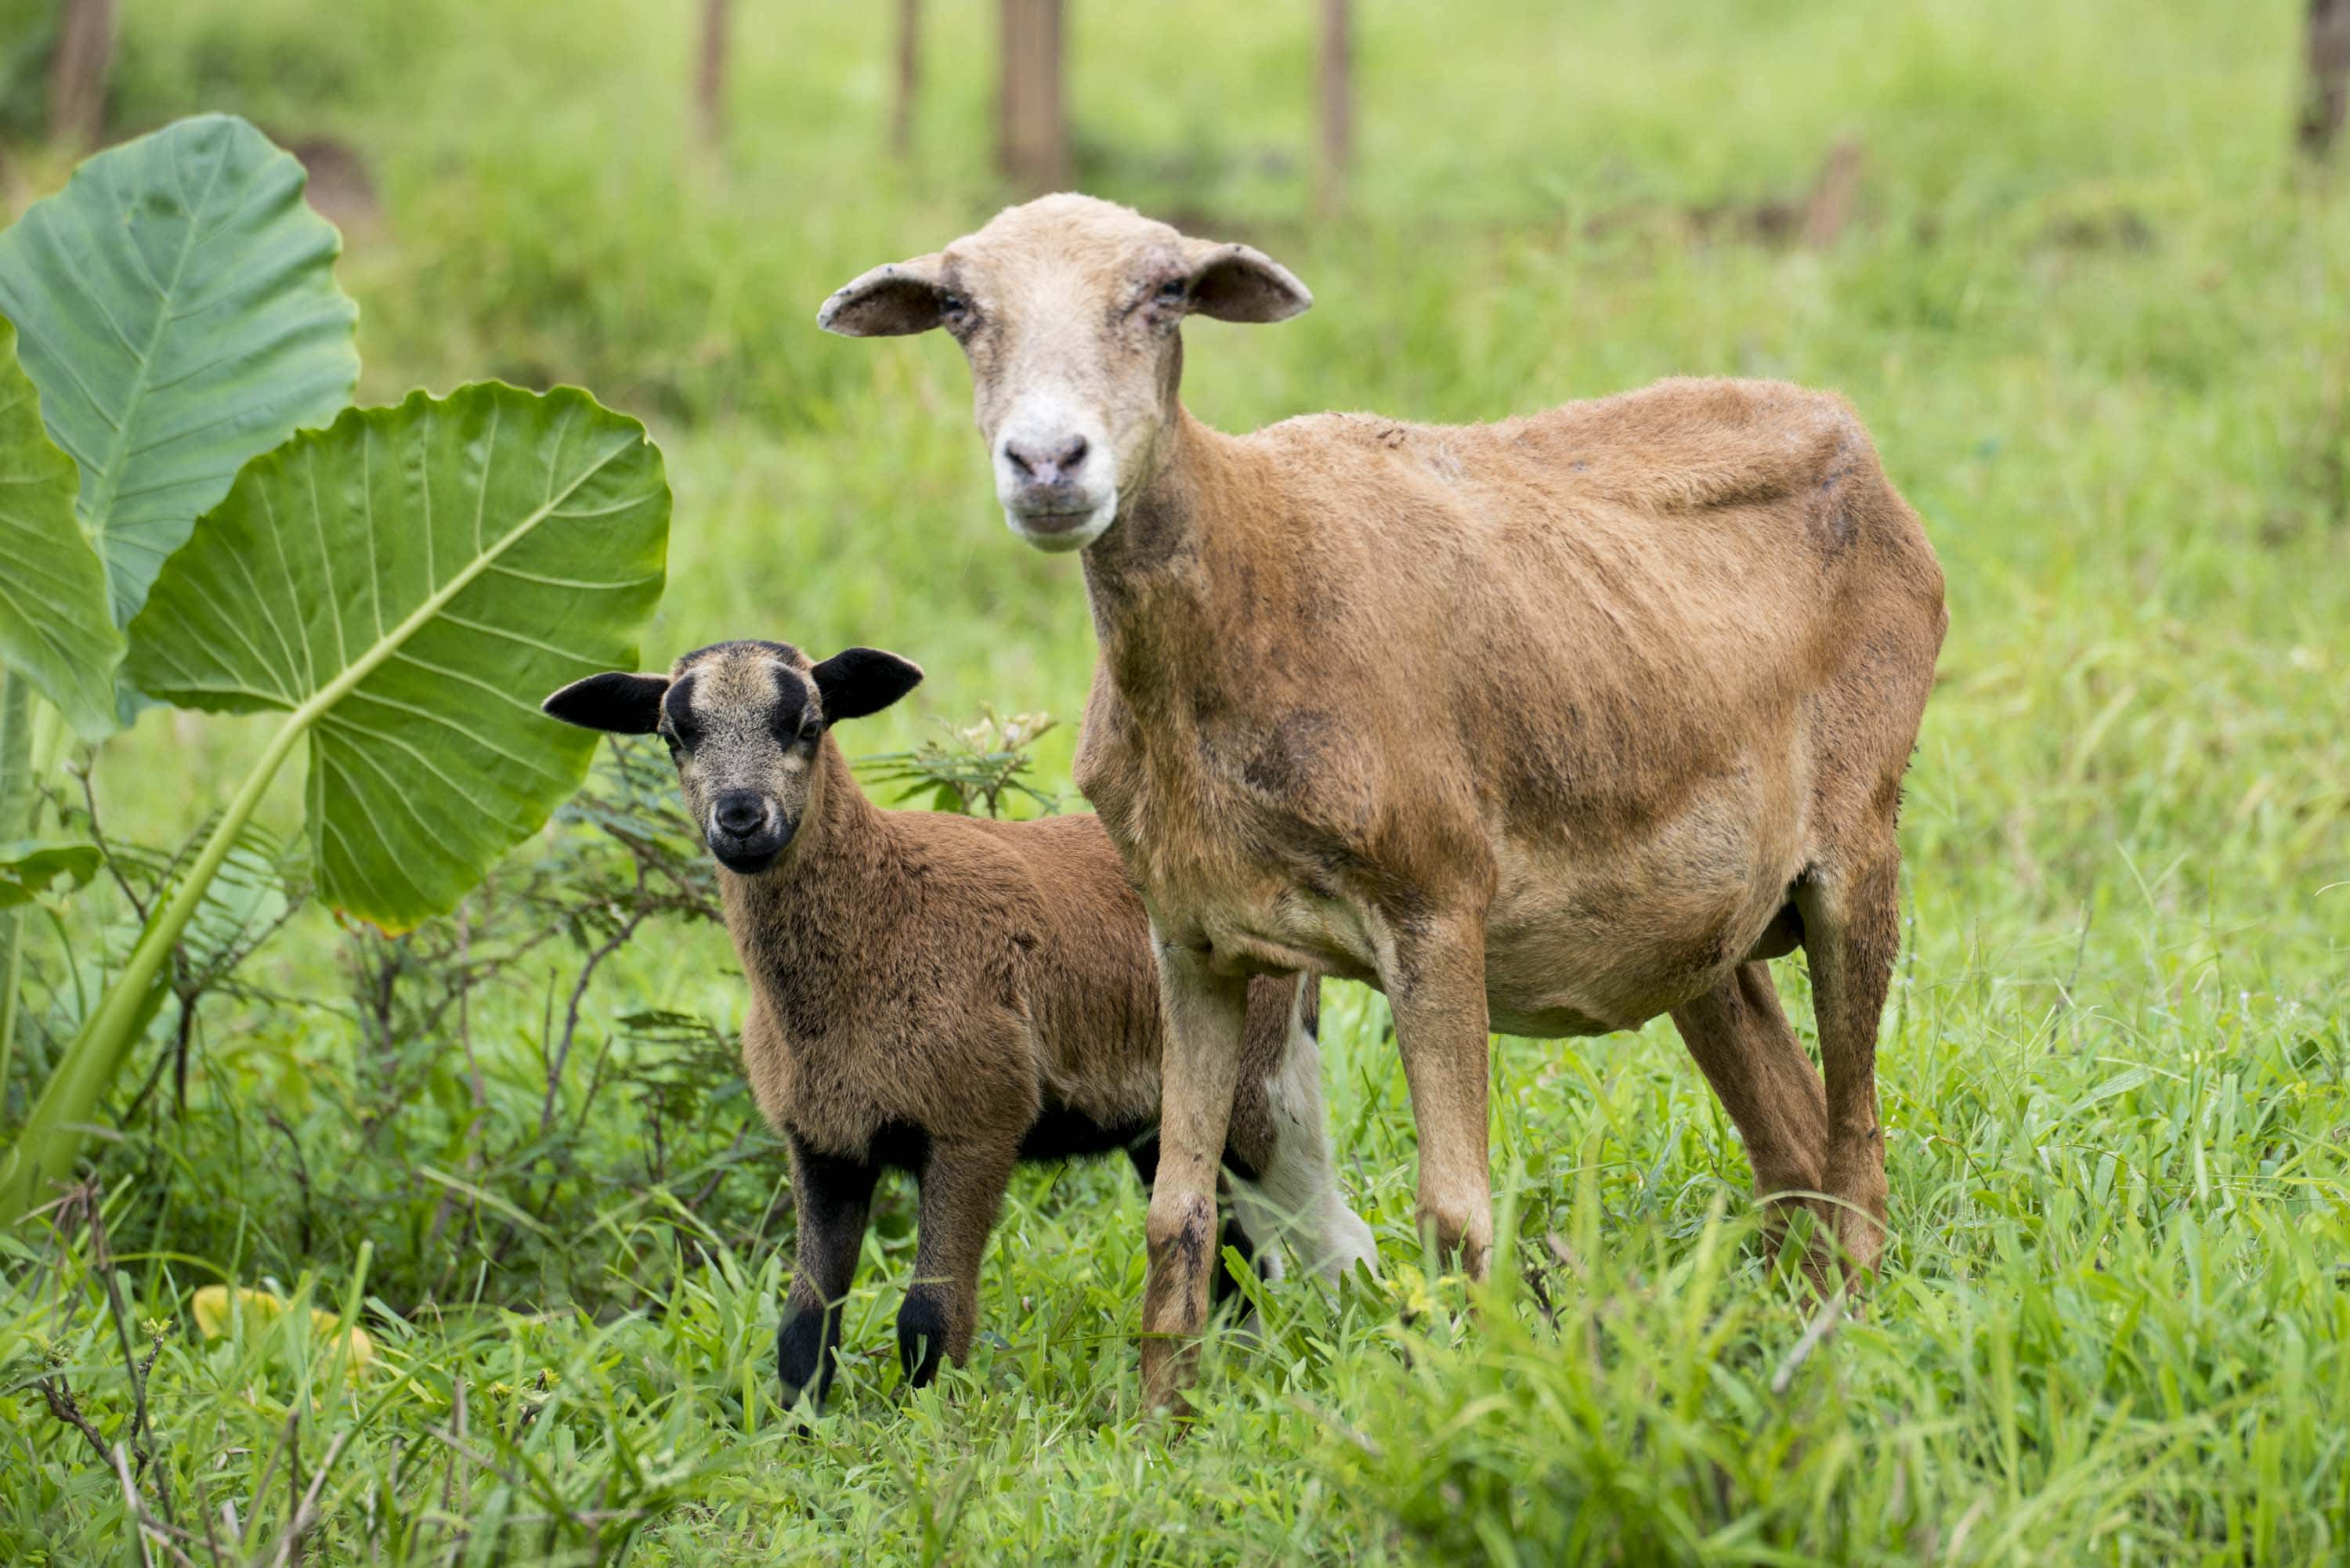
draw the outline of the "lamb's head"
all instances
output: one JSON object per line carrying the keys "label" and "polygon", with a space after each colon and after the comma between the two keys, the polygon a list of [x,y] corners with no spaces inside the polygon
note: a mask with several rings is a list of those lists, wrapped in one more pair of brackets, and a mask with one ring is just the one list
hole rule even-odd
{"label": "lamb's head", "polygon": [[676,765],[688,810],[722,867],[744,876],[765,872],[794,845],[803,822],[816,810],[825,770],[815,765],[828,725],[888,708],[920,681],[923,672],[909,660],[877,649],[854,647],[816,664],[794,646],[775,642],[736,640],[683,655],[669,675],[605,672],[578,680],[544,700],[543,711],[569,723],[613,733],[660,733]]}
{"label": "lamb's head", "polygon": [[873,269],[835,293],[817,314],[824,328],[848,336],[902,335],[944,327],[963,348],[973,375],[977,423],[990,448],[999,499],[1013,531],[1038,549],[1078,550],[1100,536],[1158,472],[1162,435],[1178,415],[1181,319],[1193,312],[1233,322],[1276,322],[1307,308],[1312,296],[1288,271],[1250,246],[1191,239],[1132,210],[1085,196],[1062,193],[1005,210],[982,229],[931,254]]}

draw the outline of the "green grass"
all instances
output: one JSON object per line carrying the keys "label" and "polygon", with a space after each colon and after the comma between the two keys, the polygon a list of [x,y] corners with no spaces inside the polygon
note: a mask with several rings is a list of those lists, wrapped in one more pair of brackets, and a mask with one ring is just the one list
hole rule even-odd
{"label": "green grass", "polygon": [[[1589,1042],[1497,1044],[1494,1158],[1513,1261],[1490,1295],[1418,1272],[1409,1107],[1380,999],[1330,984],[1326,1074],[1347,1182],[1379,1233],[1386,1281],[1333,1302],[1305,1284],[1267,1293],[1261,1342],[1211,1346],[1199,1421],[1180,1441],[1135,1414],[1142,1194],[1108,1166],[1022,1177],[989,1260],[975,1362],[920,1395],[899,1389],[889,1324],[911,1262],[909,1195],[884,1204],[849,1316],[857,1359],[812,1432],[775,1406],[771,1337],[791,1233],[780,1165],[714,1041],[647,1012],[739,1020],[742,987],[708,928],[657,924],[598,974],[545,1137],[543,1057],[581,955],[559,934],[434,1020],[460,934],[424,932],[380,1012],[358,1002],[396,954],[306,909],[199,1018],[183,1113],[164,1081],[99,1165],[133,1355],[163,1325],[147,1397],[180,1521],[231,1501],[260,1549],[289,1514],[287,1427],[324,1511],[307,1562],[631,1562],[2296,1563],[2350,1556],[2350,188],[2289,165],[2298,5],[2206,2],[2127,14],[2081,0],[1362,7],[1362,164],[1343,215],[1309,218],[1309,6],[1079,5],[1072,79],[1086,184],[1273,252],[1315,287],[1317,308],[1280,329],[1192,328],[1188,400],[1228,429],[1325,406],[1479,420],[1687,371],[1787,376],[1850,395],[1942,555],[1953,622],[1908,794],[1905,950],[1879,1054],[1897,1235],[1866,1313],[1798,1355],[1812,1312],[1755,1239],[1741,1150],[1667,1025]],[[370,400],[485,374],[577,381],[655,424],[679,492],[671,587],[648,661],[726,635],[897,647],[931,679],[858,743],[893,752],[993,705],[1076,717],[1093,656],[1077,572],[1003,535],[950,343],[844,343],[812,327],[822,295],[868,264],[931,248],[989,213],[987,5],[938,4],[915,161],[885,158],[888,6],[743,6],[733,135],[713,157],[689,132],[687,7],[640,0],[534,8],[361,4],[330,26],[296,0],[125,0],[120,114],[131,128],[204,107],[359,151],[380,202],[347,225]],[[32,1387],[59,1370],[109,1440],[131,1415],[125,1355],[86,1241],[0,1242],[0,1559],[130,1561],[121,1485]],[[155,712],[96,763],[109,827],[168,844],[233,784],[251,731]],[[463,940],[502,953],[538,929],[591,931],[611,858],[575,826],[476,896]],[[234,1340],[196,1339],[185,1297],[226,1277],[365,1305],[380,1360],[351,1377],[298,1314]],[[1841,138],[1867,159],[1857,220],[1824,252],[1752,243],[1736,210],[1800,194]],[[11,143],[0,188],[21,202],[63,178],[55,152]],[[36,950],[52,1014],[72,995],[53,933]],[[86,954],[109,906],[100,888],[68,925]],[[1073,722],[1046,739],[1042,773],[1064,786]],[[34,1039],[0,1107],[13,1116],[43,1055]],[[1808,1033],[1801,962],[1781,979]]]}

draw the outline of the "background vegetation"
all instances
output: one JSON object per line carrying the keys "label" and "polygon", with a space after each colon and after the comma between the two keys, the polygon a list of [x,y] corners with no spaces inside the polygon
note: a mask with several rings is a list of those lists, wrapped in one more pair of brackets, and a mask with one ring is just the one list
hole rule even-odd
{"label": "background vegetation", "polygon": [[[1685,372],[1773,375],[1841,389],[1859,405],[1944,559],[1954,621],[1908,798],[1908,946],[1881,1052],[1897,1237],[1867,1317],[1825,1333],[1752,1238],[1743,1157],[1670,1031],[1497,1050],[1496,1157],[1520,1267],[1472,1323],[1461,1286],[1416,1272],[1409,1109],[1379,999],[1330,984],[1326,1070],[1348,1182],[1380,1234],[1386,1282],[1333,1303],[1305,1285],[1270,1293],[1261,1343],[1219,1345],[1188,1440],[1134,1420],[1142,1195],[1107,1165],[1023,1177],[989,1262],[976,1362],[920,1396],[899,1391],[887,1327],[911,1257],[909,1195],[887,1202],[848,1320],[859,1357],[811,1432],[775,1407],[771,1336],[792,1221],[781,1165],[733,1074],[742,992],[652,758],[626,756],[456,919],[389,942],[301,904],[302,867],[261,845],[218,953],[285,926],[235,976],[190,971],[143,1046],[72,1234],[0,1238],[0,1558],[129,1561],[124,1482],[89,1438],[130,1449],[146,1507],[236,1562],[310,1502],[307,1562],[1118,1562],[2301,1563],[2350,1552],[2350,201],[2341,176],[2294,167],[2299,5],[2204,0],[2137,12],[2076,0],[1358,6],[1359,156],[1341,209],[1312,217],[1310,5],[1074,6],[1069,75],[1081,184],[1288,262],[1320,304],[1282,328],[1191,327],[1189,402],[1226,429],[1330,405],[1474,421]],[[669,591],[647,659],[735,634],[899,648],[931,679],[850,743],[899,753],[982,711],[1077,712],[1093,652],[1076,568],[1003,535],[951,343],[848,344],[813,328],[815,305],[853,273],[966,231],[1006,197],[989,172],[992,6],[934,3],[912,157],[888,157],[889,8],[739,6],[728,134],[704,147],[690,108],[691,19],[671,0],[485,7],[442,0],[123,0],[109,127],[127,134],[200,109],[242,112],[311,162],[314,202],[343,227],[369,402],[484,376],[581,384],[655,428],[677,492]],[[43,783],[155,867],[33,932],[31,1009],[0,1107],[13,1121],[130,912],[255,743],[230,722],[155,713]],[[270,1282],[363,1323],[373,1355],[299,1312],[204,1339],[187,1302],[199,1286]],[[39,144],[8,88],[0,185],[10,212],[62,183],[72,154]],[[1806,245],[1799,216],[1840,143],[1858,156],[1849,222]],[[24,81],[40,8],[0,0],[0,81]],[[1066,789],[1068,723],[1038,742],[1038,783]],[[1782,980],[1808,1031],[1800,961]]]}

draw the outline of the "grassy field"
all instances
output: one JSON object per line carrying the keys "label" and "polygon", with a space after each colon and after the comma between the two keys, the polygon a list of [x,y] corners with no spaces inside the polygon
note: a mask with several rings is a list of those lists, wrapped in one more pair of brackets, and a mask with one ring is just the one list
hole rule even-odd
{"label": "grassy field", "polygon": [[[1758,1244],[1738,1143],[1668,1025],[1582,1043],[1497,1042],[1494,1148],[1509,1255],[1488,1293],[1420,1270],[1409,1108],[1381,999],[1327,984],[1325,1069],[1347,1182],[1380,1236],[1384,1279],[1335,1299],[1305,1283],[1266,1292],[1257,1337],[1214,1342],[1189,1436],[1137,1419],[1142,1193],[1122,1167],[1024,1174],[990,1254],[974,1363],[919,1395],[899,1389],[889,1324],[912,1258],[910,1192],[883,1202],[848,1319],[856,1355],[822,1421],[803,1430],[775,1402],[772,1335],[792,1226],[781,1166],[730,1065],[743,989],[712,927],[656,918],[574,992],[627,879],[590,822],[558,826],[447,923],[393,945],[304,908],[192,1024],[182,1106],[163,1021],[98,1171],[119,1305],[88,1239],[0,1238],[0,1561],[133,1562],[121,1481],[42,1393],[66,1388],[107,1441],[136,1428],[130,1362],[148,1357],[149,1498],[224,1563],[269,1548],[305,1494],[317,1515],[306,1563],[1405,1563],[2268,1564],[2350,1560],[2350,183],[2290,165],[2298,4],[2200,0],[2137,12],[2077,0],[1361,5],[1361,164],[1343,213],[1310,217],[1310,6],[1077,5],[1071,76],[1083,183],[1291,264],[1320,303],[1281,328],[1191,327],[1188,401],[1225,429],[1327,406],[1480,420],[1686,372],[1782,376],[1849,395],[1941,553],[1953,622],[1908,794],[1905,950],[1879,1054],[1896,1237],[1865,1316],[1807,1340],[1811,1307]],[[678,491],[671,587],[647,662],[727,635],[898,648],[931,678],[853,744],[895,751],[994,707],[1061,713],[1037,776],[1060,790],[1093,651],[1076,567],[1005,536],[949,342],[845,343],[811,325],[824,294],[869,264],[935,247],[1004,199],[987,173],[992,5],[935,2],[915,158],[886,156],[889,7],[742,5],[732,130],[702,149],[685,113],[691,9],[670,0],[580,0],[562,7],[121,0],[123,128],[216,108],[343,154],[317,197],[344,225],[369,400],[484,376],[583,384],[655,427]],[[109,832],[168,847],[234,784],[251,732],[153,712],[94,763]],[[374,1360],[297,1313],[206,1340],[187,1298],[229,1281],[359,1314]],[[1802,200],[1833,146],[1863,159],[1854,221],[1824,248],[1779,243],[1762,208]],[[0,1100],[13,1121],[76,994],[58,933],[41,934],[34,1024]],[[12,209],[57,185],[68,161],[22,140],[0,143],[0,198]],[[101,888],[66,930],[87,957],[118,911]],[[1778,966],[1800,1031],[1810,1022],[1800,960]]]}

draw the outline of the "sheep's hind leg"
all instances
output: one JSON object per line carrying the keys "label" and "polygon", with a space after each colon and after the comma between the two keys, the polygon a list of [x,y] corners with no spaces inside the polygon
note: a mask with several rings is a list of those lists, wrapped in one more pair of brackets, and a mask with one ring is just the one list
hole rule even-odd
{"label": "sheep's hind leg", "polygon": [[[1820,1075],[1811,1065],[1783,1013],[1766,962],[1755,961],[1743,963],[1712,990],[1670,1014],[1684,1043],[1744,1140],[1758,1198],[1770,1203],[1777,1194],[1820,1192],[1826,1140],[1826,1105]],[[1773,1203],[1773,1234],[1780,1233],[1787,1204]]]}
{"label": "sheep's hind leg", "polygon": [[[1349,1207],[1338,1185],[1324,1105],[1315,976],[1296,976],[1294,1000],[1280,1026],[1284,1033],[1274,1070],[1261,1085],[1241,1085],[1227,1162],[1236,1167],[1232,1190],[1236,1219],[1264,1241],[1281,1240],[1305,1271],[1335,1282],[1360,1265],[1377,1273],[1376,1243],[1368,1225]],[[1277,1278],[1270,1248],[1260,1272]],[[1252,1114],[1260,1095],[1263,1114]]]}

